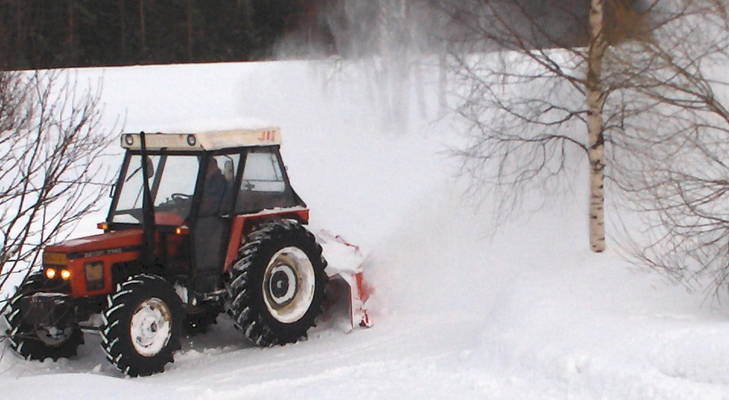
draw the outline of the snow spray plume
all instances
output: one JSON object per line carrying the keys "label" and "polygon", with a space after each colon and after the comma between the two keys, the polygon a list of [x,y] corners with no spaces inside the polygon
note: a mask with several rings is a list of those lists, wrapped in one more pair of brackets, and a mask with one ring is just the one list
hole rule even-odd
{"label": "snow spray plume", "polygon": [[380,117],[383,128],[398,127],[397,132],[402,132],[410,117],[411,106],[415,106],[421,117],[428,115],[428,106],[425,101],[424,88],[428,83],[424,81],[425,69],[445,65],[438,62],[437,55],[445,52],[442,42],[441,15],[424,0],[376,0],[372,1],[344,0],[337,2],[319,2],[316,19],[311,18],[310,23],[323,25],[330,35],[326,35],[324,42],[316,43],[315,38],[308,29],[288,37],[278,46],[278,57],[283,58],[300,55],[303,47],[308,49],[308,56],[333,55],[326,66],[340,72],[347,66],[353,66],[362,72],[355,74],[369,95],[374,113]]}

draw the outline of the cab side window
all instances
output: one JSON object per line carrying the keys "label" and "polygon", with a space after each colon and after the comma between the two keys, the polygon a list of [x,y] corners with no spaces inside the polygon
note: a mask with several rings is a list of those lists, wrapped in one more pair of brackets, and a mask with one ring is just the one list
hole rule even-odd
{"label": "cab side window", "polygon": [[236,213],[247,213],[276,208],[291,207],[297,204],[293,192],[288,189],[280,164],[277,151],[271,149],[250,149],[247,154],[242,176],[240,190],[236,206]]}
{"label": "cab side window", "polygon": [[241,188],[243,191],[262,192],[283,192],[285,189],[285,184],[278,160],[275,153],[268,151],[259,151],[255,152],[249,152],[246,161]]}

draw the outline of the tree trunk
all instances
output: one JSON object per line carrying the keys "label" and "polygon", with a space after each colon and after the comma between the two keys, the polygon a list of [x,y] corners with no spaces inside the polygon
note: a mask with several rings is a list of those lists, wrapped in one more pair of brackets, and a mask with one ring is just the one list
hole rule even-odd
{"label": "tree trunk", "polygon": [[603,120],[602,112],[606,94],[602,81],[602,73],[603,59],[607,46],[607,42],[604,35],[605,9],[605,0],[591,0],[591,5],[589,17],[590,29],[590,38],[588,54],[588,66],[586,92],[588,111],[587,126],[588,124],[589,146],[588,157],[590,165],[590,192],[589,225],[590,245],[592,252],[601,252],[605,250],[604,192],[604,143]]}
{"label": "tree trunk", "polygon": [[77,49],[76,42],[76,12],[75,1],[69,1],[67,9],[67,50],[66,55],[61,62],[68,65],[68,63],[74,65],[76,62],[76,53]]}
{"label": "tree trunk", "polygon": [[120,21],[120,42],[121,54],[123,62],[127,62],[127,55],[126,32],[126,19],[125,4],[125,0],[118,0],[118,4]]}
{"label": "tree trunk", "polygon": [[438,63],[438,96],[439,112],[439,116],[444,116],[448,112],[447,91],[448,86],[447,65],[447,56],[445,53],[445,49],[439,54]]}
{"label": "tree trunk", "polygon": [[188,61],[193,61],[193,23],[192,25],[193,19],[193,11],[192,0],[187,0],[186,5],[186,20],[187,42],[187,55]]}
{"label": "tree trunk", "polygon": [[24,23],[23,12],[23,0],[17,0],[15,4],[15,27],[16,37],[15,35],[16,43],[15,42],[16,50],[16,63],[23,67],[28,67],[29,65],[28,61],[29,57],[26,57],[25,50],[26,38],[25,34],[27,27]]}
{"label": "tree trunk", "polygon": [[141,55],[140,59],[146,59],[146,50],[147,46],[146,41],[145,13],[145,0],[139,0],[139,9],[140,31],[140,39],[141,47],[140,49]]}

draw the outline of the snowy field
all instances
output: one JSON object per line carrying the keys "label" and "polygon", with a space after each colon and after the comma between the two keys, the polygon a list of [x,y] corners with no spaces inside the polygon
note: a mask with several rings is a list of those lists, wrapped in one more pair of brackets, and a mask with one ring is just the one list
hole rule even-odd
{"label": "snowy field", "polygon": [[[188,340],[164,374],[138,379],[123,378],[103,357],[98,337],[88,334],[77,358],[56,363],[23,362],[6,350],[0,360],[0,399],[76,399],[80,398],[135,399],[172,397],[181,399],[729,399],[729,307],[716,305],[702,293],[690,294],[626,263],[612,250],[599,256],[588,252],[586,179],[558,201],[535,212],[518,216],[495,232],[489,224],[490,209],[462,200],[465,185],[456,178],[457,164],[444,150],[458,140],[456,123],[438,118],[434,73],[424,73],[425,89],[391,93],[374,75],[372,65],[343,66],[332,63],[278,62],[264,63],[87,69],[77,72],[80,82],[103,82],[103,101],[109,125],[119,116],[125,131],[180,129],[233,125],[250,117],[277,124],[283,129],[283,154],[295,188],[312,209],[312,226],[336,232],[368,250],[367,274],[376,291],[369,305],[375,327],[346,333],[333,321],[326,321],[302,343],[269,349],[251,348],[224,316],[208,334]],[[386,102],[402,105],[400,120],[383,118]],[[79,234],[92,233],[103,212],[78,228]],[[120,152],[116,149],[108,164],[117,165]]]}

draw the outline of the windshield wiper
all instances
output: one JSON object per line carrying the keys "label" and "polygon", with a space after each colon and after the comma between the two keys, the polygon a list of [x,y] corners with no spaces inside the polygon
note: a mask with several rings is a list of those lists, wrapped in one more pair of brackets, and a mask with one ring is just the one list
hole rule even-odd
{"label": "windshield wiper", "polygon": [[132,173],[128,175],[124,182],[126,183],[127,182],[133,177],[134,177],[135,174],[140,171],[142,167],[140,166],[133,171],[132,172]]}

